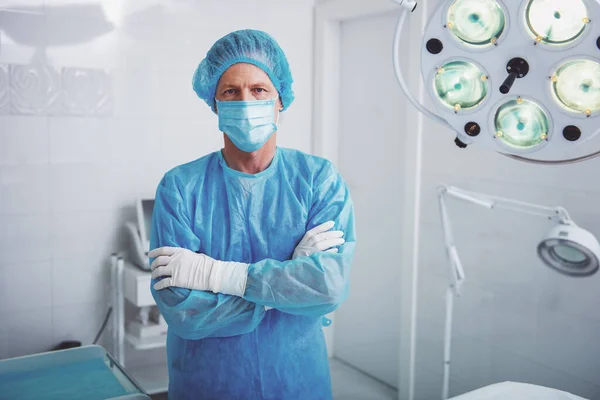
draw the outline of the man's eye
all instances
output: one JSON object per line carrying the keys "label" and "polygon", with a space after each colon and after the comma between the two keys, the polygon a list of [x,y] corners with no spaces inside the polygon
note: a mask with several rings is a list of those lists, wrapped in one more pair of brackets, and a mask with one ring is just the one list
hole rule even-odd
{"label": "man's eye", "polygon": [[227,89],[229,90],[225,90],[224,93],[224,94],[228,94],[230,95],[235,94],[235,89]]}
{"label": "man's eye", "polygon": [[253,89],[258,93],[262,93],[267,91],[266,90],[262,88],[257,88]]}

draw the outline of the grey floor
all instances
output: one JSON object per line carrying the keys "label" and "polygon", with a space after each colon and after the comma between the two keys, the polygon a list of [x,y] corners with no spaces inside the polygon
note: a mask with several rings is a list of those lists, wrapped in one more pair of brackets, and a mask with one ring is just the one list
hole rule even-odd
{"label": "grey floor", "polygon": [[390,387],[373,379],[339,360],[334,359],[330,361],[331,370],[333,397],[334,400],[393,400],[397,399],[397,391]]}
{"label": "grey floor", "polygon": [[[333,397],[334,400],[393,400],[397,398],[397,391],[367,376],[344,363],[334,359],[330,362],[331,370]],[[167,400],[166,394],[152,395],[152,400]]]}

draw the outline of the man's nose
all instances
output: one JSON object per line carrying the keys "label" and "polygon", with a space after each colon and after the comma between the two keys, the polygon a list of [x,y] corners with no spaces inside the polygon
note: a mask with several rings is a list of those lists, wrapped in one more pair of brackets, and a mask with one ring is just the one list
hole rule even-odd
{"label": "man's nose", "polygon": [[240,93],[240,100],[243,101],[249,101],[254,100],[254,97],[252,95],[251,91],[248,89],[242,89]]}

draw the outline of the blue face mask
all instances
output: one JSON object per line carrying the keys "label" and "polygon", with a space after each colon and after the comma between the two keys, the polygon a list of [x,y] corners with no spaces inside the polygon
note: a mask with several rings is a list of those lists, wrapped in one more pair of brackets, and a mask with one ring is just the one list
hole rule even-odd
{"label": "blue face mask", "polygon": [[219,129],[228,136],[237,148],[245,152],[253,152],[261,148],[277,129],[276,121],[274,116],[275,112],[274,108],[277,97],[269,100],[239,101],[216,101],[219,121]]}

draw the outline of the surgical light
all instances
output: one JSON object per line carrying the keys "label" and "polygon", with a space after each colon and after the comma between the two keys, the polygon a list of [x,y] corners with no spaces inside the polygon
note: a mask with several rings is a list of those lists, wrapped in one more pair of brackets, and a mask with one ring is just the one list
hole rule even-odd
{"label": "surgical light", "polygon": [[[426,108],[411,94],[400,67],[399,51],[403,27],[407,17],[416,8],[416,1],[392,0],[402,7],[394,38],[393,61],[398,82],[411,103],[421,112],[453,131],[456,136],[455,142],[461,149],[474,144],[492,149],[515,160],[546,165],[567,164],[591,159],[600,156],[600,151],[591,150],[584,144],[600,133],[600,0],[441,0],[436,2],[423,36],[421,55],[421,70],[426,90],[434,101],[434,108]],[[578,149],[587,155],[566,159],[566,154]]]}
{"label": "surgical light", "polygon": [[446,204],[446,198],[452,198],[489,209],[496,209],[501,208],[521,213],[542,217],[553,221],[553,227],[537,246],[538,255],[545,265],[566,276],[575,277],[587,277],[596,273],[600,266],[600,245],[597,239],[589,232],[579,227],[574,223],[565,209],[561,207],[548,207],[512,199],[493,196],[449,186],[441,186],[438,191],[442,227],[448,260],[450,282],[446,294],[446,319],[444,337],[444,363],[442,394],[442,399],[448,399],[450,368],[450,349],[451,341],[454,298],[461,295],[461,286],[467,278],[453,236],[450,219]]}

